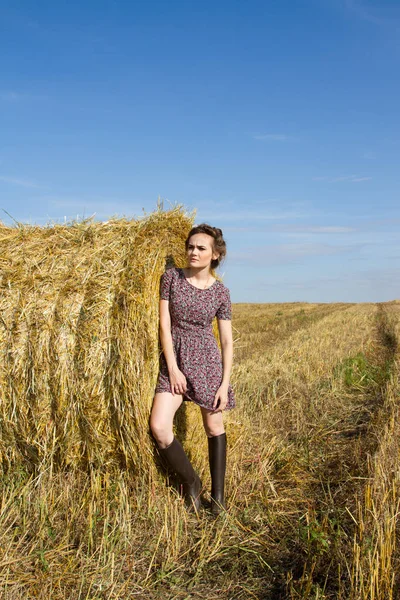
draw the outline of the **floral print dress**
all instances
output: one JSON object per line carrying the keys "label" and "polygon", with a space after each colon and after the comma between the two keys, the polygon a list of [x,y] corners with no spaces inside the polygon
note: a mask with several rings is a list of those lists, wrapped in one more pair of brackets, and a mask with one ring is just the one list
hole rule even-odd
{"label": "floral print dress", "polygon": [[[161,298],[169,301],[169,307],[171,318],[171,332],[174,351],[178,366],[186,377],[187,389],[182,399],[192,401],[200,406],[211,410],[215,395],[222,382],[223,370],[222,357],[212,327],[213,318],[231,320],[231,305],[229,289],[221,282],[217,280],[206,289],[197,288],[187,280],[182,269],[174,267],[169,269],[161,275],[160,290]],[[155,392],[172,392],[166,360],[163,351],[160,356],[160,369]],[[229,383],[227,410],[235,408],[234,391]]]}

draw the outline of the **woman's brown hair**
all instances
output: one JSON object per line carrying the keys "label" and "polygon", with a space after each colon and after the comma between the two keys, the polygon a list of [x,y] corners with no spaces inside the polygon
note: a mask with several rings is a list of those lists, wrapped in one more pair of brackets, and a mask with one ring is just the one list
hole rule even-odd
{"label": "woman's brown hair", "polygon": [[226,244],[223,238],[222,230],[205,223],[203,223],[196,226],[191,229],[185,242],[185,248],[187,252],[188,248],[189,241],[191,236],[198,233],[202,233],[210,235],[213,239],[213,250],[219,253],[219,258],[211,260],[211,268],[214,269],[219,266],[220,263],[226,255]]}

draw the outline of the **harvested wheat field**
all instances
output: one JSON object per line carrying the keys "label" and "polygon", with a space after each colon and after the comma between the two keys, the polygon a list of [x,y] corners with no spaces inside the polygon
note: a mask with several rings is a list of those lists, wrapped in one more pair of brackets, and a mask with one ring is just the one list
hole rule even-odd
{"label": "harvested wheat field", "polygon": [[[395,600],[399,597],[400,421],[400,301],[374,304],[233,304],[234,364],[231,381],[239,407],[225,416],[228,440],[227,500],[230,510],[213,521],[206,510],[198,517],[187,512],[179,495],[167,484],[149,433],[148,420],[158,369],[158,283],[167,263],[184,264],[183,243],[194,219],[179,206],[171,211],[158,210],[138,220],[115,219],[104,223],[85,222],[45,227],[0,225],[1,286],[0,309],[0,420],[1,432],[0,599],[7,600],[219,599],[286,599]],[[209,490],[207,443],[197,408],[187,404],[180,409],[176,424],[179,437]]]}

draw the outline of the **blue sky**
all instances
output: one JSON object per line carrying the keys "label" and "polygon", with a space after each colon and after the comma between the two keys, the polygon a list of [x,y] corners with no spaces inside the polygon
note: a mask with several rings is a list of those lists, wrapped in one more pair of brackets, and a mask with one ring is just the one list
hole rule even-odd
{"label": "blue sky", "polygon": [[9,214],[20,222],[43,224],[91,216],[103,221],[112,216],[138,217],[155,209],[160,195],[166,208],[182,203],[189,212],[197,208],[196,224],[205,221],[222,228],[228,245],[228,258],[220,269],[234,302],[335,301],[384,301],[400,297],[400,167],[400,2],[396,0],[287,0],[130,2],[121,0],[49,1],[0,0],[0,220],[11,225]]}

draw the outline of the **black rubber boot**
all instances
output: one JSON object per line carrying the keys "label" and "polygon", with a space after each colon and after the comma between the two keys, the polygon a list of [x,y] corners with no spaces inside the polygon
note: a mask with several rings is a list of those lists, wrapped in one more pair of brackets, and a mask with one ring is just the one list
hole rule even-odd
{"label": "black rubber boot", "polygon": [[180,442],[175,437],[170,445],[165,448],[159,448],[160,455],[166,459],[166,461],[173,471],[177,474],[183,489],[185,500],[188,507],[198,512],[201,506],[200,495],[202,484],[200,478],[194,470]]}
{"label": "black rubber boot", "polygon": [[224,494],[224,487],[226,467],[226,446],[227,448],[226,432],[217,436],[212,437],[208,437],[209,461],[212,484],[211,495],[211,510],[213,515],[217,515],[226,509]]}

